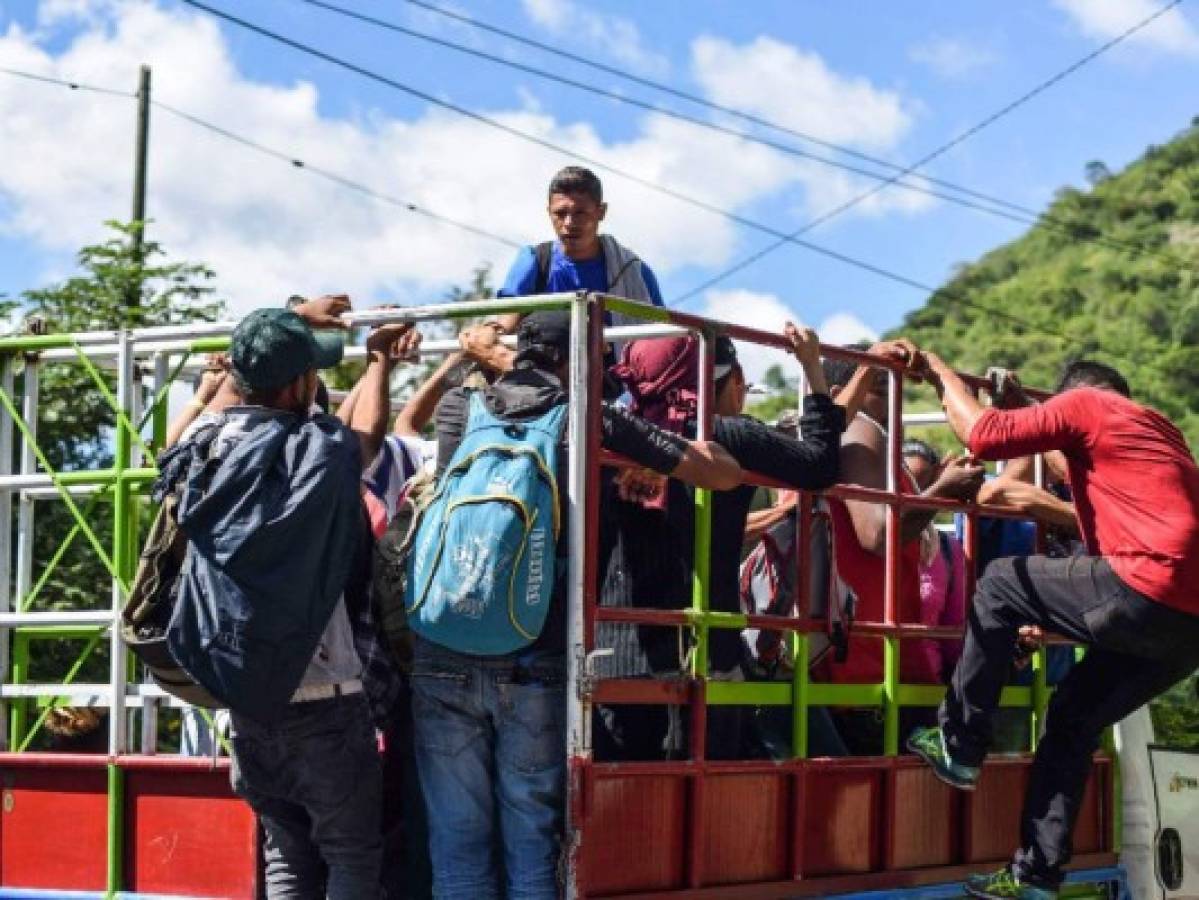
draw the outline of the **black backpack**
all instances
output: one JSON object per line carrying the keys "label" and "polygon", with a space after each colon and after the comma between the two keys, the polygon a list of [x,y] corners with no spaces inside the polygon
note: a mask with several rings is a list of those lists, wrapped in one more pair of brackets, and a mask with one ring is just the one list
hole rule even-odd
{"label": "black backpack", "polygon": [[177,600],[180,573],[188,550],[188,540],[178,526],[175,515],[178,494],[172,491],[164,498],[153,521],[140,557],[138,569],[122,614],[121,635],[124,642],[149,671],[155,683],[165,691],[193,705],[214,709],[225,706],[178,664],[167,647],[167,631]]}

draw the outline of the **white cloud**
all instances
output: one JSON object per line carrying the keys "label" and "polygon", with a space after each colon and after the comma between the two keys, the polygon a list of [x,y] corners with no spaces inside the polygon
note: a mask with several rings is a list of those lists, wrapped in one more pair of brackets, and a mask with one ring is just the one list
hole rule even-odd
{"label": "white cloud", "polygon": [[[365,183],[381,192],[524,242],[547,238],[543,185],[569,159],[450,114],[433,110],[406,120],[372,110],[351,120],[322,115],[318,87],[305,81],[280,85],[251,80],[240,72],[213,20],[181,9],[124,0],[55,0],[36,32],[0,32],[0,57],[11,68],[132,90],[140,62],[154,66],[154,97],[307,162]],[[362,301],[431,302],[449,285],[464,283],[480,261],[491,261],[501,279],[513,252],[510,248],[375,201],[187,124],[158,109],[152,115],[148,206],[152,236],[177,258],[204,261],[216,269],[221,293],[240,311],[297,292],[344,290]],[[38,250],[62,254],[100,237],[102,220],[128,216],[134,111],[131,101],[0,77],[0,230]],[[692,126],[656,115],[642,116],[631,136],[608,142],[587,122],[566,120],[524,99],[513,108],[484,111],[506,124],[729,210],[741,211],[766,198],[802,190],[801,212],[818,213],[867,187],[853,179],[729,136],[698,134]],[[601,171],[611,209],[606,227],[664,275],[684,266],[719,268],[738,250],[739,227],[725,219]],[[890,189],[861,206],[864,214],[924,209],[929,198]],[[879,139],[876,125],[868,125],[862,141]]]}
{"label": "white cloud", "polygon": [[999,61],[999,56],[994,50],[974,44],[962,38],[935,37],[910,48],[908,55],[913,62],[926,66],[942,77],[952,79],[963,78],[990,67]]}
{"label": "white cloud", "polygon": [[842,75],[831,70],[819,55],[764,36],[740,46],[719,38],[704,36],[691,43],[693,72],[711,100],[831,141],[881,149],[893,148],[912,125],[912,115],[898,93],[876,87],[866,78]]}
{"label": "white cloud", "polygon": [[818,331],[823,342],[829,344],[846,345],[862,341],[874,342],[878,340],[879,334],[854,314],[847,312],[840,312],[827,317],[819,326]]}
{"label": "white cloud", "polygon": [[[745,290],[714,290],[706,293],[700,314],[707,317],[769,331],[781,332],[787,320],[808,325],[776,295]],[[863,340],[877,340],[877,333],[853,314],[843,311],[827,316],[816,329],[823,343],[843,345]],[[768,366],[791,359],[786,353],[746,342],[737,342],[738,356],[750,382],[761,381]]]}
{"label": "white cloud", "polygon": [[647,48],[636,25],[627,19],[600,13],[569,0],[521,0],[526,16],[542,28],[558,36],[569,36],[577,45],[595,47],[598,54],[632,66],[643,73],[661,76],[669,72],[669,63],[666,57]]}
{"label": "white cloud", "polygon": [[[1054,5],[1067,14],[1084,34],[1097,39],[1111,39],[1154,13],[1162,5],[1156,0],[1053,0]],[[1130,39],[1162,51],[1186,55],[1199,55],[1199,34],[1179,9],[1174,7]]]}
{"label": "white cloud", "polygon": [[[317,88],[306,81],[280,87],[250,80],[239,72],[218,29],[210,19],[145,3],[116,3],[68,42],[37,36],[13,27],[0,36],[0,55],[10,67],[97,84],[132,87],[140,61],[154,66],[155,97],[266,145],[444,214],[529,242],[548,236],[542,185],[568,159],[447,113],[429,112],[409,121],[374,112],[355,121],[322,116]],[[203,260],[217,269],[221,289],[238,310],[273,301],[293,291],[345,290],[361,298],[427,302],[449,284],[463,282],[481,259],[494,262],[501,278],[513,250],[384,205],[217,137],[156,109],[152,122],[148,210],[152,236],[179,258]],[[48,250],[68,251],[99,237],[101,221],[128,215],[134,110],[132,102],[6,78],[0,80],[0,229]],[[641,120],[638,134],[608,144],[586,123],[564,121],[534,107],[488,112],[507,124],[733,210],[794,183],[798,173],[791,159],[733,138],[697,139],[688,126],[652,115]],[[609,228],[664,274],[683,265],[720,265],[731,256],[737,236],[734,224],[613,176],[605,179],[611,206]],[[98,6],[65,1],[90,17]]]}

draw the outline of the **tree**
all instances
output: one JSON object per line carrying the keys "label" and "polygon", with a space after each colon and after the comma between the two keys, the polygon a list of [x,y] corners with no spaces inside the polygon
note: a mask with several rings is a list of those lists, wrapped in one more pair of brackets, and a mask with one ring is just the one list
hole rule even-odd
{"label": "tree", "polygon": [[[57,333],[182,324],[217,319],[225,305],[214,297],[213,271],[203,264],[169,261],[160,244],[147,240],[136,257],[129,240],[133,226],[109,221],[110,236],[102,242],[84,247],[77,255],[78,273],[58,284],[24,292],[19,303],[8,302],[5,313],[20,309],[27,323],[37,319],[47,331]],[[40,367],[38,444],[56,471],[108,466],[113,459],[112,436],[117,420],[113,410],[80,364],[57,363]],[[30,610],[106,608],[111,602],[110,576],[86,539],[77,534],[70,548],[48,576]],[[62,501],[38,503],[33,536],[35,565],[45,565],[76,524]],[[79,650],[78,642],[44,642],[32,656],[29,680],[57,681]],[[109,498],[102,496],[79,501],[92,512],[86,517],[103,546],[111,547],[113,525]],[[78,675],[80,681],[107,680],[107,643],[102,641]],[[116,379],[111,367],[100,367],[107,388],[114,392]],[[35,584],[42,571],[34,570]]]}
{"label": "tree", "polygon": [[1085,173],[1087,181],[1093,186],[1097,186],[1103,182],[1108,180],[1112,177],[1111,173],[1106,164],[1098,160],[1094,160],[1087,163],[1085,167]]}

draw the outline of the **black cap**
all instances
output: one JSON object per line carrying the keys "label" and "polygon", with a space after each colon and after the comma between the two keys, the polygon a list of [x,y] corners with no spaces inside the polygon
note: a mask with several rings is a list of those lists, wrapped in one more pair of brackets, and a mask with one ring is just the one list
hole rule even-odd
{"label": "black cap", "polygon": [[560,365],[568,359],[570,346],[570,312],[565,310],[545,310],[532,313],[522,318],[517,331],[517,351],[519,356],[531,351],[544,358],[553,359],[556,364]]}
{"label": "black cap", "polygon": [[714,343],[713,364],[713,380],[719,381],[731,372],[738,362],[736,349],[733,340],[724,335],[718,335]]}

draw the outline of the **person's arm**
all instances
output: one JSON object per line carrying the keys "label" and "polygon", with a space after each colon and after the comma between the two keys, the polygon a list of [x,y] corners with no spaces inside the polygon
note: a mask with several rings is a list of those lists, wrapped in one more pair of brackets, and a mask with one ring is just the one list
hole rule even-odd
{"label": "person's arm", "polygon": [[341,318],[342,314],[351,310],[352,304],[347,294],[337,294],[335,295],[325,295],[311,300],[307,300],[293,307],[292,311],[301,317],[313,328],[334,328],[348,330],[350,326],[348,322]]}
{"label": "person's arm", "polygon": [[750,546],[756,544],[766,532],[788,517],[796,507],[799,495],[794,492],[787,492],[788,496],[781,502],[769,508],[751,511],[747,517],[745,532],[743,539],[743,546]]}
{"label": "person's arm", "polygon": [[462,353],[454,353],[446,356],[440,365],[414,392],[397,415],[393,429],[394,433],[402,436],[419,437],[427,425],[432,419],[439,402],[449,388],[448,377],[454,368],[463,360]]}
{"label": "person's arm", "polygon": [[195,393],[184,408],[169,424],[166,432],[164,449],[172,447],[177,443],[188,428],[202,413],[208,412],[212,402],[217,396],[223,383],[232,380],[223,357],[210,357],[203,372]]}
{"label": "person's arm", "polygon": [[348,426],[350,426],[353,420],[353,415],[361,389],[362,383],[362,379],[356,381],[338,407],[335,414],[338,419]]}
{"label": "person's arm", "polygon": [[733,457],[720,445],[714,441],[689,440],[679,435],[657,427],[615,404],[605,403],[602,408],[601,446],[627,457],[647,468],[699,487],[714,490],[731,490],[741,484],[741,469]]}
{"label": "person's arm", "polygon": [[844,411],[825,394],[813,394],[803,398],[803,414],[800,420],[801,441],[794,439],[750,417],[718,417],[714,427],[714,438],[727,449],[742,468],[783,482],[796,489],[821,490],[835,483],[840,472],[840,437],[845,428]]}
{"label": "person's arm", "polygon": [[1090,417],[1088,392],[1084,390],[1069,391],[1054,397],[1042,404],[1018,409],[1004,410],[983,407],[953,369],[933,354],[926,354],[935,385],[940,393],[949,425],[961,441],[980,459],[1007,459],[1076,448],[1087,439],[1081,423]]}
{"label": "person's arm", "polygon": [[1058,497],[1051,492],[1014,477],[1009,478],[1006,470],[1000,477],[984,484],[978,495],[978,503],[1015,509],[1042,523],[1071,530],[1077,529],[1077,521],[1073,504]]}
{"label": "person's arm", "polygon": [[[853,420],[873,386],[876,376],[875,368],[868,365],[859,365],[848,382],[837,395],[836,403],[846,409],[847,420]],[[906,362],[909,367],[916,367],[922,364],[922,359],[916,347],[910,340],[902,339],[880,341],[870,347],[868,352],[873,355]]]}
{"label": "person's arm", "polygon": [[468,327],[459,334],[458,339],[463,354],[491,372],[501,374],[511,370],[515,363],[516,351],[500,341],[502,330],[496,323],[489,322]]}
{"label": "person's arm", "polygon": [[396,362],[410,353],[419,343],[420,334],[409,322],[379,326],[369,334],[366,341],[367,361],[366,371],[355,386],[356,398],[352,408],[349,426],[359,439],[363,470],[375,460],[381,447],[390,413],[390,375]]}
{"label": "person's arm", "polygon": [[[859,419],[851,424],[841,449],[842,483],[881,490],[886,488],[886,440],[878,429]],[[969,500],[973,498],[984,478],[984,469],[967,458],[961,457],[947,461],[936,481],[923,492],[923,496]],[[886,505],[868,501],[845,500],[845,505],[851,519],[859,544],[869,552],[881,556],[885,554],[886,540]],[[901,517],[901,542],[906,543],[917,538],[939,512],[934,509],[909,509]]]}

